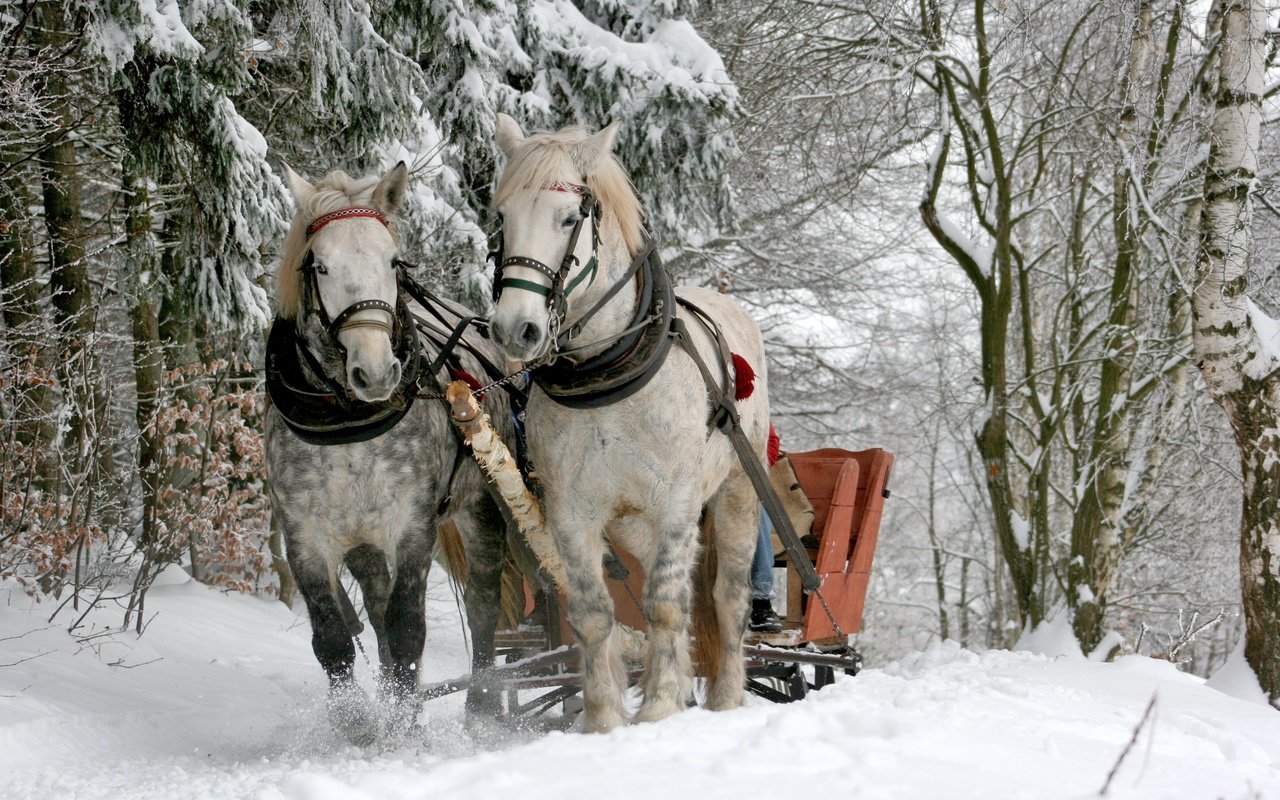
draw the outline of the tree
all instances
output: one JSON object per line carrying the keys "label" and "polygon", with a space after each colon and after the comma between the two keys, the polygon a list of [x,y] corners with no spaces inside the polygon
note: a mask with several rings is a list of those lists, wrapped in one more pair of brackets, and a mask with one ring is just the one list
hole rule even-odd
{"label": "tree", "polygon": [[1243,485],[1240,530],[1240,563],[1245,625],[1245,657],[1273,705],[1280,706],[1280,325],[1250,301],[1248,294],[1252,256],[1253,210],[1262,118],[1261,105],[1268,57],[1266,8],[1261,1],[1228,0],[1216,3],[1208,18],[1215,24],[1209,33],[1220,37],[1206,176],[1200,250],[1193,298],[1196,361],[1211,397],[1224,409],[1238,444]]}

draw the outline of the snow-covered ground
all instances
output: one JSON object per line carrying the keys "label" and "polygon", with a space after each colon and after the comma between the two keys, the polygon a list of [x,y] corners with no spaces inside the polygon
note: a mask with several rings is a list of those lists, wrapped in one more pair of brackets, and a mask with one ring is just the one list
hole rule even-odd
{"label": "snow-covered ground", "polygon": [[[1163,662],[1133,656],[1112,664],[1018,652],[971,653],[945,642],[848,679],[788,707],[756,701],[736,712],[716,714],[693,709],[661,723],[630,727],[607,734],[472,734],[463,724],[460,698],[431,700],[423,717],[424,735],[363,750],[341,743],[329,730],[323,710],[324,679],[310,652],[308,623],[277,602],[221,594],[172,573],[149,596],[146,634],[116,633],[81,641],[44,622],[52,609],[0,586],[0,798],[224,798],[345,800],[415,798],[800,798],[1080,798],[1097,796],[1153,695],[1157,706],[1111,784],[1109,798],[1280,798],[1280,712],[1223,693]],[[443,678],[466,672],[465,649],[451,595],[439,582],[433,584],[426,678]],[[98,617],[99,625],[120,622],[115,609]]]}

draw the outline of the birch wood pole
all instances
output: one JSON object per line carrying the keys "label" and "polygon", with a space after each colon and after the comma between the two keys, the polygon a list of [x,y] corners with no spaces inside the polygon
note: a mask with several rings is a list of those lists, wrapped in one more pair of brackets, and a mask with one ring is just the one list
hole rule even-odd
{"label": "birch wood pole", "polygon": [[488,416],[480,407],[468,386],[463,381],[453,381],[446,389],[446,399],[450,403],[453,421],[471,447],[473,457],[497,490],[502,500],[507,506],[534,554],[559,591],[563,594],[566,584],[564,568],[554,542],[546,530],[540,504],[526,485],[513,456],[491,425]]}

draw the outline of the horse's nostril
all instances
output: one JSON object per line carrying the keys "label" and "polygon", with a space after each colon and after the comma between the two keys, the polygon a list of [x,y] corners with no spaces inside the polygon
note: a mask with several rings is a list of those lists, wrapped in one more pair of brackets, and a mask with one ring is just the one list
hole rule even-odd
{"label": "horse's nostril", "polygon": [[520,339],[521,343],[527,346],[534,344],[538,339],[540,334],[537,326],[531,322],[526,322],[522,327],[520,331]]}
{"label": "horse's nostril", "polygon": [[369,387],[369,382],[365,373],[361,367],[357,366],[352,368],[351,373],[351,381],[354,387],[358,389],[364,390]]}
{"label": "horse's nostril", "polygon": [[388,383],[393,386],[398,385],[401,378],[401,366],[399,362],[394,362],[389,371],[389,378]]}

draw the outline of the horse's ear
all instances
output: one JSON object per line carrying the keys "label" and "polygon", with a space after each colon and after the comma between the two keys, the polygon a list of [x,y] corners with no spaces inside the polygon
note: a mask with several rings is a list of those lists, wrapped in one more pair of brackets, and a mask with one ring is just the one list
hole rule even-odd
{"label": "horse's ear", "polygon": [[386,174],[375,188],[372,197],[373,205],[380,210],[389,215],[394,215],[402,206],[406,195],[407,187],[407,168],[404,161],[400,161],[393,169]]}
{"label": "horse's ear", "polygon": [[500,112],[496,114],[496,129],[495,138],[498,145],[509,158],[524,140],[524,134],[516,120],[507,114]]}
{"label": "horse's ear", "polygon": [[583,140],[573,147],[573,157],[576,164],[586,173],[591,173],[595,164],[602,157],[611,153],[620,124],[620,120],[614,120],[602,129]]}
{"label": "horse's ear", "polygon": [[293,196],[298,208],[303,208],[315,193],[315,187],[310,183],[298,175],[286,164],[282,164],[286,182]]}

